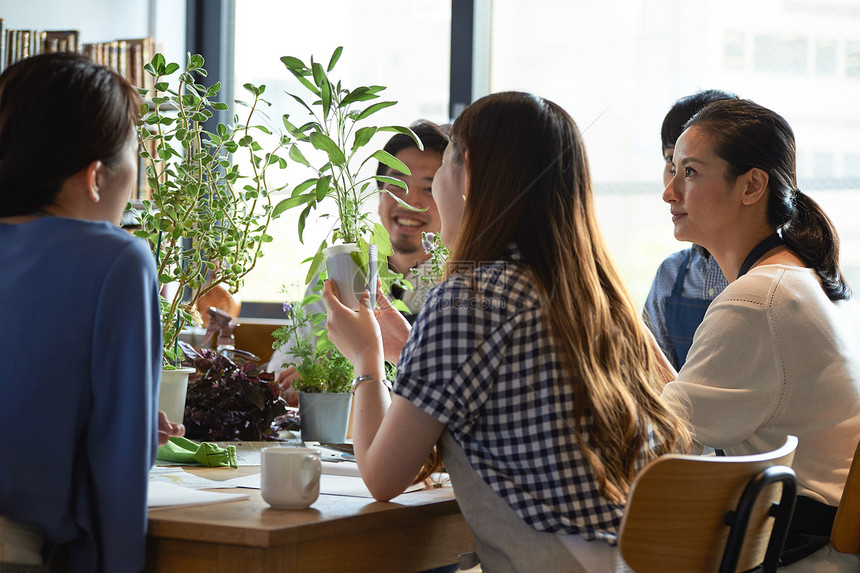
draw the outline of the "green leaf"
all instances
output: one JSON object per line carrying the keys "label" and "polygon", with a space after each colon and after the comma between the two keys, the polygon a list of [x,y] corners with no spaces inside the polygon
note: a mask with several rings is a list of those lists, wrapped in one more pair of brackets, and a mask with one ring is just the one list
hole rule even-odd
{"label": "green leaf", "polygon": [[218,81],[206,90],[206,95],[207,97],[211,97],[215,96],[219,92],[221,88],[221,84],[220,81]]}
{"label": "green leaf", "polygon": [[317,302],[323,299],[320,294],[310,293],[305,296],[302,300],[300,304],[302,306],[306,306]]}
{"label": "green leaf", "polygon": [[428,210],[428,207],[422,208],[417,208],[413,206],[406,202],[401,198],[387,190],[384,189],[383,192],[387,193],[391,197],[400,205],[405,208],[411,211],[416,212],[424,212]]}
{"label": "green leaf", "polygon": [[377,131],[377,127],[366,127],[358,129],[355,133],[352,149],[352,153],[354,153],[369,142],[373,136]]}
{"label": "green leaf", "polygon": [[360,101],[366,101],[374,99],[378,99],[379,96],[371,92],[369,88],[365,87],[356,88],[341,100],[339,107],[344,107],[352,103]]}
{"label": "green leaf", "polygon": [[384,127],[379,127],[379,131],[389,132],[393,132],[402,134],[410,136],[417,144],[420,150],[424,151],[424,146],[422,141],[416,133],[408,127],[402,126],[386,126]]}
{"label": "green leaf", "polygon": [[204,64],[204,59],[200,54],[195,54],[190,57],[189,62],[187,66],[189,70],[195,69],[194,70],[201,68]]}
{"label": "green leaf", "polygon": [[300,242],[303,244],[303,233],[306,223],[306,219],[310,212],[313,207],[313,204],[309,204],[302,212],[300,215],[298,223],[298,234]]}
{"label": "green leaf", "polygon": [[157,75],[165,75],[165,57],[160,53],[156,53],[151,62],[152,66],[154,69]]}
{"label": "green leaf", "polygon": [[317,87],[310,81],[306,77],[309,71],[302,63],[300,68],[287,66],[288,71],[290,71],[295,78],[314,94],[318,96],[320,93]]}
{"label": "green leaf", "polygon": [[302,70],[306,69],[305,64],[299,59],[295,57],[289,56],[280,57],[280,61],[289,69],[293,69]]}
{"label": "green leaf", "polygon": [[380,102],[372,105],[364,110],[357,116],[356,121],[363,119],[373,114],[382,109],[392,106],[397,103],[392,101],[388,101],[386,102]]}
{"label": "green leaf", "polygon": [[330,174],[325,176],[321,177],[317,180],[315,191],[315,196],[317,201],[321,201],[329,194],[331,178]]}
{"label": "green leaf", "polygon": [[310,164],[304,156],[299,148],[294,143],[290,148],[289,152],[289,156],[292,160],[302,164],[306,166],[310,166]]}
{"label": "green leaf", "polygon": [[314,194],[306,194],[287,198],[279,202],[275,207],[272,213],[273,218],[278,216],[284,212],[295,207],[302,205],[314,200]]}
{"label": "green leaf", "polygon": [[321,97],[323,108],[323,116],[324,120],[327,120],[330,112],[332,100],[331,99],[331,87],[329,82],[327,78],[324,78],[322,87],[321,88]]}
{"label": "green leaf", "polygon": [[327,83],[327,79],[324,71],[321,65],[311,60],[311,67],[315,85],[320,88],[321,88]]}
{"label": "green leaf", "polygon": [[[313,114],[313,111],[309,105],[300,97],[294,94],[290,93],[287,94],[291,96],[291,97],[305,108],[309,113]],[[308,81],[308,85],[313,85],[309,83]]]}
{"label": "green leaf", "polygon": [[317,179],[315,178],[311,178],[301,183],[295,187],[290,196],[296,196],[308,189],[316,185]]}
{"label": "green leaf", "polygon": [[343,48],[342,46],[337,47],[332,55],[329,63],[327,69],[328,72],[331,72],[334,67],[342,54]]}
{"label": "green leaf", "polygon": [[411,175],[411,172],[407,166],[401,161],[389,153],[383,150],[378,150],[371,155],[368,159],[373,158],[377,159],[381,163],[405,175]]}
{"label": "green leaf", "polygon": [[378,223],[375,223],[371,232],[370,242],[378,246],[378,253],[379,259],[393,255],[393,250],[390,241],[390,237],[388,232],[382,224]]}
{"label": "green leaf", "polygon": [[408,191],[408,188],[405,182],[400,179],[388,176],[374,176],[373,178],[383,183],[393,185],[401,188]]}
{"label": "green leaf", "polygon": [[310,134],[310,143],[317,149],[327,153],[332,164],[339,165],[343,165],[346,160],[343,152],[332,139],[323,133],[314,132]]}
{"label": "green leaf", "polygon": [[326,247],[326,241],[322,241],[318,250],[314,256],[310,266],[305,280],[305,284],[310,284],[320,269],[324,260],[324,250]]}
{"label": "green leaf", "polygon": [[180,65],[177,63],[171,62],[166,65],[164,69],[163,75],[170,75],[174,73],[179,69],[180,69]]}

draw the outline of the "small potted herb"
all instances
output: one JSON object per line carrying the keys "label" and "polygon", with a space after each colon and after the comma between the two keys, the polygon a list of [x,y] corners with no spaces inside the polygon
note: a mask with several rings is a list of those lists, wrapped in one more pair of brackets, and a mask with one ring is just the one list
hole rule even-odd
{"label": "small potted herb", "polygon": [[302,440],[329,443],[342,443],[346,437],[351,404],[351,395],[350,391],[353,368],[351,364],[337,349],[329,339],[322,325],[325,317],[324,313],[307,314],[305,308],[320,299],[318,294],[310,294],[299,304],[284,303],[284,308],[289,320],[287,324],[275,330],[273,348],[290,347],[293,360],[288,364],[295,367],[301,378],[293,382],[292,387],[299,393],[299,413]]}
{"label": "small potted herb", "polygon": [[[311,58],[309,66],[297,57],[284,56],[280,60],[305,90],[302,94],[289,94],[307,110],[310,120],[297,127],[286,114],[282,121],[293,140],[289,146],[289,158],[314,170],[315,175],[294,188],[290,196],[275,207],[276,214],[291,208],[302,207],[298,225],[298,235],[301,242],[308,216],[326,199],[333,200],[336,206],[336,226],[330,236],[323,239],[312,260],[305,281],[308,285],[318,276],[325,260],[327,276],[336,282],[341,300],[348,306],[356,309],[361,292],[369,287],[372,297],[375,293],[375,274],[379,273],[385,290],[396,277],[388,271],[387,260],[392,251],[387,231],[382,225],[371,221],[371,213],[365,209],[365,202],[379,191],[376,180],[406,189],[406,185],[400,179],[372,174],[363,177],[359,171],[372,159],[405,174],[411,173],[406,165],[381,148],[369,153],[365,149],[376,133],[393,132],[407,134],[423,149],[420,139],[409,127],[363,125],[371,115],[396,103],[392,101],[378,101],[384,86],[364,86],[348,89],[329,77],[342,53],[340,46],[334,52],[325,68]],[[394,199],[407,208],[415,209],[392,193]],[[308,156],[323,158],[315,162],[308,160]]]}

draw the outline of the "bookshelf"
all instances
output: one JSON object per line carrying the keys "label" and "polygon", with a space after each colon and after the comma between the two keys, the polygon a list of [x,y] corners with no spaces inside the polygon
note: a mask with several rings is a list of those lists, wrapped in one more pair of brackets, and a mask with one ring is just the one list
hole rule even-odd
{"label": "bookshelf", "polygon": [[[154,79],[144,71],[144,65],[151,60],[156,51],[155,43],[153,37],[119,39],[103,42],[81,43],[79,30],[45,30],[13,29],[5,18],[0,17],[0,72],[22,59],[44,53],[68,52],[86,55],[95,62],[111,67],[130,82],[134,87],[149,89],[153,88]],[[141,200],[149,198],[149,191],[146,182],[144,161],[141,159],[137,184],[132,194],[132,206],[138,209]],[[129,224],[135,219],[133,212],[128,214]]]}
{"label": "bookshelf", "polygon": [[98,63],[112,67],[134,86],[150,89],[152,78],[143,69],[144,64],[149,62],[155,52],[155,44],[153,38],[149,37],[129,39],[119,39],[103,42],[81,43],[79,30],[45,30],[13,29],[4,18],[0,17],[0,72],[22,59],[43,53],[68,52],[84,54]]}

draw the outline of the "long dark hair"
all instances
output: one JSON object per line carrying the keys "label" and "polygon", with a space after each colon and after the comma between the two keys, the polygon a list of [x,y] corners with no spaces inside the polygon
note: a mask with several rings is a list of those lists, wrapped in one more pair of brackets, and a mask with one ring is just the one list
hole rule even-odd
{"label": "long dark hair", "polygon": [[[557,383],[574,385],[575,411],[570,412],[577,440],[606,498],[622,503],[649,442],[649,430],[653,431],[658,454],[671,451],[688,436],[682,422],[666,409],[660,398],[660,390],[671,374],[664,367],[609,254],[597,222],[588,163],[581,135],[572,118],[556,104],[526,93],[507,92],[487,96],[468,106],[453,124],[451,138],[455,162],[462,163],[465,152],[469,151],[469,185],[462,222],[452,257],[452,270],[461,262],[501,260],[513,242],[519,247],[526,270],[533,276],[537,292],[544,298],[543,312],[568,376]],[[592,416],[588,444],[582,440],[581,424],[586,415]]]}
{"label": "long dark hair", "polygon": [[720,100],[707,105],[687,123],[686,128],[696,126],[713,138],[717,155],[729,164],[727,176],[730,182],[755,167],[768,174],[767,218],[770,225],[781,232],[785,244],[801,258],[807,266],[815,271],[828,298],[834,301],[849,299],[852,295],[839,266],[839,239],[833,224],[818,204],[797,188],[796,173],[796,151],[794,134],[786,120],[778,114],[750,100]]}
{"label": "long dark hair", "polygon": [[733,93],[715,89],[710,89],[697,92],[679,99],[675,103],[664,118],[661,128],[661,136],[662,150],[673,148],[684,129],[685,123],[707,104],[716,101],[727,99],[735,99],[739,97]]}
{"label": "long dark hair", "polygon": [[94,161],[99,160],[112,169],[119,162],[123,148],[133,136],[139,112],[139,97],[133,87],[113,70],[95,63],[85,56],[65,53],[53,53],[28,58],[13,65],[0,76],[0,217],[30,214],[53,202],[64,181]]}

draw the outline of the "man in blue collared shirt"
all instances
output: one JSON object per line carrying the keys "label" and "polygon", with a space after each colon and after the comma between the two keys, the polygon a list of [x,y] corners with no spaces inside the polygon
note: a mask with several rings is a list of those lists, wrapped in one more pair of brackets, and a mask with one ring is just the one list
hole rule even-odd
{"label": "man in blue collared shirt", "polygon": [[[672,254],[663,261],[657,271],[645,304],[644,318],[664,353],[677,371],[683,366],[695,332],[702,320],[709,304],[728,284],[715,259],[701,246],[693,245],[689,248]],[[673,156],[675,143],[688,120],[707,104],[718,100],[737,99],[736,95],[718,90],[706,90],[682,98],[675,103],[664,119],[661,131],[662,149],[665,162],[663,176],[664,187],[673,177]]]}

